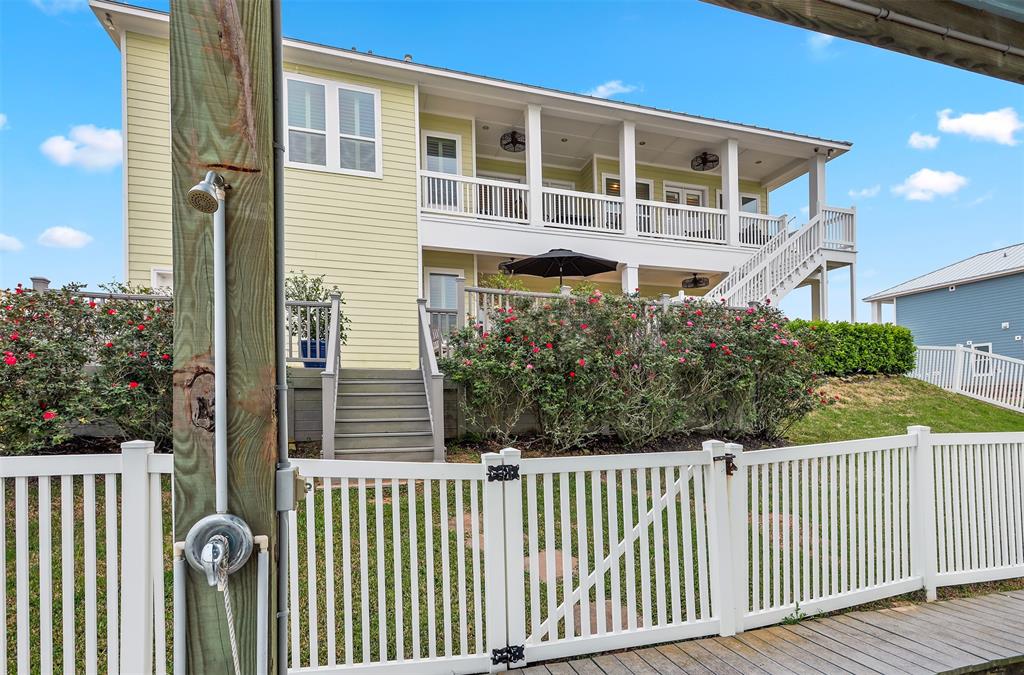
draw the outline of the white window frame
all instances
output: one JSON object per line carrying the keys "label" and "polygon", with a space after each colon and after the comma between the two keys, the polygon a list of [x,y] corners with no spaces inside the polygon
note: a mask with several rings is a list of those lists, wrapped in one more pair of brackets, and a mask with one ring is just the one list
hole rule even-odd
{"label": "white window frame", "polygon": [[424,130],[421,133],[421,145],[422,151],[421,164],[422,170],[427,170],[427,137],[433,137],[450,140],[454,140],[456,145],[456,173],[449,175],[458,176],[463,175],[462,157],[462,135],[436,131]]}
{"label": "white window frame", "polygon": [[[310,130],[300,127],[291,127],[288,123],[286,111],[284,140],[285,144],[285,167],[348,175],[376,178],[383,178],[383,152],[381,106],[381,93],[379,89],[336,80],[331,80],[290,73],[286,73],[285,107],[287,111],[287,83],[292,80],[325,86],[325,115],[326,165],[310,164],[291,160],[288,144],[289,130],[293,129],[297,130],[322,133],[318,130]],[[344,134],[340,132],[340,107],[339,90],[347,90],[371,94],[374,98],[375,138],[371,140],[375,143],[375,170],[366,171],[341,167],[340,141],[344,138],[368,142],[372,139]]]}
{"label": "white window frame", "polygon": [[[464,269],[456,268],[424,267],[423,275],[424,273],[423,281],[428,310],[432,308],[431,304],[429,279],[431,274],[435,274],[449,276],[461,276],[466,279],[466,273]],[[449,308],[436,308],[439,309],[451,309]]]}
{"label": "white window frame", "polygon": [[[971,370],[972,374],[976,377],[989,377],[993,376],[993,359],[978,359],[978,354],[973,353],[977,351],[989,356],[993,356],[993,346],[991,342],[983,343],[972,343],[971,346],[972,351],[971,355],[972,359]],[[985,364],[983,369],[979,368],[979,363]],[[987,347],[987,351],[980,350],[981,347]]]}
{"label": "white window frame", "polygon": [[[682,192],[688,190],[702,193],[702,207],[708,207],[708,187],[694,184],[681,183],[666,181],[663,186],[662,200],[667,202],[667,193],[670,189]],[[680,206],[686,207],[686,203],[681,203]]]}
{"label": "white window frame", "polygon": [[[617,173],[610,173],[602,172],[601,177],[601,182],[600,186],[602,194],[608,195],[605,191],[608,178],[619,180],[620,184],[620,199],[621,197],[621,176]],[[640,183],[648,185],[649,189],[649,194],[652,198],[655,196],[654,187],[655,184],[653,180],[644,178],[636,178],[636,183]]]}
{"label": "white window frame", "polygon": [[[166,289],[173,292],[173,272],[172,268],[152,267],[151,271],[150,288],[155,290]],[[168,286],[162,285],[158,283],[158,278],[163,275],[169,275],[171,278],[171,284]]]}
{"label": "white window frame", "polygon": [[[741,198],[744,197],[748,197],[754,199],[757,205],[757,210],[751,213],[762,214],[762,202],[761,195],[756,193],[742,192],[742,190],[739,194]],[[719,210],[724,210],[725,208],[722,202],[722,197],[723,193],[721,189],[716,189],[716,202]],[[740,212],[744,213],[741,208]]]}
{"label": "white window frame", "polygon": [[542,179],[542,186],[545,187],[575,191],[576,189],[575,181],[570,181],[558,179]]}

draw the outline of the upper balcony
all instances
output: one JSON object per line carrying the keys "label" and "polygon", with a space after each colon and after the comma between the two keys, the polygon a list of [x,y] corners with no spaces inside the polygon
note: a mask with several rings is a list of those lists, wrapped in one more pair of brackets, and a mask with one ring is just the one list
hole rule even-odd
{"label": "upper balcony", "polygon": [[[793,217],[769,212],[770,193],[803,174],[809,176],[808,219],[824,210],[825,165],[834,150],[780,134],[648,120],[644,115],[602,116],[533,105],[505,108],[486,102],[421,94],[419,201],[422,246],[466,250],[519,256],[562,246],[638,264],[683,266],[704,269],[730,269],[786,228]],[[838,250],[854,250],[853,217],[833,214]],[[707,265],[695,266],[698,255]]]}

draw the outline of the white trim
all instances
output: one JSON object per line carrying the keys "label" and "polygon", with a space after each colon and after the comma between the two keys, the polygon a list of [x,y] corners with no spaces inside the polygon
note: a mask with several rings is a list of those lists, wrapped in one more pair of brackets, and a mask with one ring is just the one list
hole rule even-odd
{"label": "white trim", "polygon": [[[974,377],[989,377],[993,376],[992,359],[983,359],[979,362],[985,364],[985,371],[980,370],[978,366],[979,360],[975,352],[980,352],[989,356],[994,355],[992,342],[974,343],[968,341],[967,343],[972,351],[971,354],[971,372]],[[984,347],[987,347],[987,351],[980,350]]]}
{"label": "white trim", "polygon": [[[463,155],[462,152],[462,138],[461,134],[457,134],[435,131],[427,129],[422,129],[420,133],[420,149],[421,155],[420,160],[422,170],[428,170],[426,165],[427,155],[427,137],[430,136],[447,140],[454,140],[456,147],[456,159],[457,172],[450,175],[463,175],[462,164]],[[436,171],[436,173],[447,173],[440,171]]]}
{"label": "white trim", "polygon": [[427,302],[427,309],[433,308],[431,306],[429,279],[431,274],[435,274],[447,276],[457,276],[466,277],[466,273],[465,269],[455,268],[429,267],[424,267],[422,281],[424,289],[424,298]]}
{"label": "white trim", "polygon": [[684,191],[688,190],[700,192],[703,194],[701,207],[709,207],[709,190],[708,186],[670,181],[663,181],[662,201],[667,202],[667,191],[670,190]]}
{"label": "white trim", "polygon": [[548,187],[576,191],[576,184],[574,180],[552,179],[542,179],[542,187]]}
{"label": "white trim", "polygon": [[477,176],[477,163],[476,120],[474,116],[471,121],[471,131],[470,140],[471,146],[470,150],[471,154],[472,170],[472,176]]}
{"label": "white trim", "polygon": [[[602,172],[599,187],[600,191],[596,193],[609,196],[605,191],[606,187],[606,179],[611,178],[619,180],[621,185],[621,178],[619,173]],[[637,177],[635,181],[637,183],[642,183],[648,185],[649,189],[649,194],[652,198],[654,195],[654,188],[655,182],[653,179],[641,178]],[[620,197],[622,191],[620,186]]]}
{"label": "white trim", "polygon": [[[383,178],[383,148],[381,106],[381,90],[341,80],[324,79],[286,71],[284,75],[285,83],[285,117],[284,122],[285,166],[291,168],[374,178]],[[324,133],[325,139],[326,166],[294,161],[290,160],[288,144],[289,131],[293,129],[304,130],[300,127],[294,127],[288,124],[287,113],[288,82],[295,80],[324,86],[325,104],[325,130],[308,130],[314,133]],[[347,90],[370,94],[374,97],[375,121],[374,139],[341,134],[340,129],[340,116],[338,94],[342,90]],[[341,167],[340,141],[344,138],[375,143],[375,156],[375,171],[366,171]]]}
{"label": "white trim", "polygon": [[[880,292],[862,299],[866,301],[894,299],[898,297],[913,295],[924,292],[947,288],[950,286],[959,286],[970,283],[1006,276],[1011,276],[1017,274],[1024,273],[1024,267],[1017,268],[957,279],[951,283],[950,281],[893,293]],[[909,283],[912,279],[903,283]]]}
{"label": "white trim", "polygon": [[[422,181],[417,177],[415,181],[416,199],[417,264],[418,293],[416,298],[424,298],[423,275],[422,219]],[[414,84],[414,124],[418,132],[420,128],[419,85]],[[414,139],[416,158],[420,157],[420,134],[416,132]]]}
{"label": "white trim", "polygon": [[[166,288],[173,291],[173,268],[171,267],[164,268],[160,267],[153,267],[150,271],[150,288],[153,289]],[[157,280],[160,274],[171,275],[171,286],[160,285]]]}
{"label": "white trim", "polygon": [[506,181],[526,185],[526,177],[522,175],[502,172],[490,171],[486,170],[477,174],[477,178]]}
{"label": "white trim", "polygon": [[128,122],[127,51],[126,32],[120,31],[118,36],[121,55],[121,61],[120,66],[121,86],[122,142],[122,190],[123,262],[123,282],[129,282],[129,217],[128,154]]}
{"label": "white trim", "polygon": [[[762,212],[762,198],[760,194],[740,191],[739,196],[741,199],[739,212],[741,215],[745,213],[749,214],[766,215],[766,214]],[[755,200],[757,204],[757,211],[753,212],[745,211],[742,208],[742,199],[744,196]],[[722,195],[722,191],[719,187],[716,191],[716,208],[722,209],[725,208],[721,205]]]}

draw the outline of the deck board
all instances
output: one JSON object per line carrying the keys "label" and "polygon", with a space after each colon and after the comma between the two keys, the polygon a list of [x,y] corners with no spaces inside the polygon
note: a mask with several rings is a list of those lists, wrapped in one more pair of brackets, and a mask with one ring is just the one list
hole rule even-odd
{"label": "deck board", "polygon": [[848,673],[908,675],[974,672],[989,664],[1024,663],[1024,591],[1011,591],[964,599],[956,599],[870,611],[855,611],[824,618],[809,619],[798,624],[757,629],[731,637],[711,637],[547,664],[533,664],[524,673],[551,675],[574,673],[581,675],[734,675],[738,673],[764,675],[808,675]]}

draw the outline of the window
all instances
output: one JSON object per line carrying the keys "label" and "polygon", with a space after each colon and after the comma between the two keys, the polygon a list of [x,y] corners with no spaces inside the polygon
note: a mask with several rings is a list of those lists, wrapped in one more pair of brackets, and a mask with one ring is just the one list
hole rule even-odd
{"label": "window", "polygon": [[665,186],[665,202],[672,204],[682,204],[686,206],[697,207],[702,207],[706,205],[706,193],[704,189],[684,186]]}
{"label": "window", "polygon": [[[744,212],[757,214],[760,213],[760,197],[754,194],[740,193],[740,211]],[[723,195],[720,189],[717,193],[718,209],[724,209]]]}
{"label": "window", "polygon": [[293,76],[287,78],[287,161],[293,166],[364,175],[381,176],[380,130],[380,91],[354,85]]}
{"label": "window", "polygon": [[969,343],[972,350],[971,354],[973,374],[976,376],[991,376],[993,373],[992,368],[993,360],[990,356],[992,352],[992,343]]}
{"label": "window", "polygon": [[439,329],[441,335],[446,335],[457,328],[457,278],[462,275],[462,270],[447,270],[433,271],[428,269],[426,273],[427,279],[427,304],[430,315],[431,325]]}
{"label": "window", "polygon": [[[616,176],[605,175],[604,180],[605,194],[609,196],[620,196],[620,179]],[[652,191],[652,182],[637,180],[636,185],[636,199],[641,200],[650,200]]]}
{"label": "window", "polygon": [[454,174],[459,174],[459,160],[458,143],[456,139],[451,137],[442,137],[429,134],[425,136],[425,167],[427,171]]}

